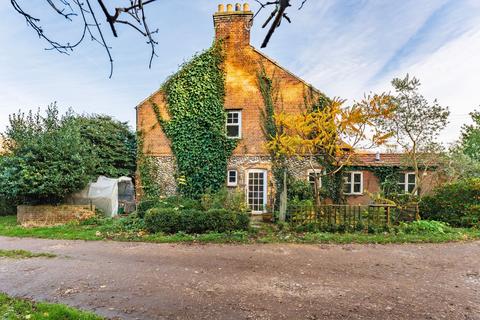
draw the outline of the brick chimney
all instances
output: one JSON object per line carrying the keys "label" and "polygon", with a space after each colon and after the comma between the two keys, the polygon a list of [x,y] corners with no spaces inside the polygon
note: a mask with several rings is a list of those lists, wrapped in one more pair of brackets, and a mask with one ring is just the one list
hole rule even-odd
{"label": "brick chimney", "polygon": [[238,3],[234,5],[228,3],[226,7],[222,4],[218,5],[218,11],[213,16],[215,31],[215,40],[223,40],[227,47],[232,46],[240,49],[249,45],[250,43],[250,30],[252,25],[253,13],[250,9],[248,3],[242,5]]}

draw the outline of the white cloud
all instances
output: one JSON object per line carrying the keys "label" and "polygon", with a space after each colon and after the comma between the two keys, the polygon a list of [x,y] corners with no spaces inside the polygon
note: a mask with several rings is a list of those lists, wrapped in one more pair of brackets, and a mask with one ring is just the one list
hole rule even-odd
{"label": "white cloud", "polygon": [[446,143],[452,142],[458,138],[461,125],[469,121],[468,113],[472,111],[480,105],[480,60],[477,55],[480,51],[480,27],[477,30],[469,32],[457,39],[450,42],[431,55],[426,56],[421,60],[409,65],[403,66],[377,83],[377,90],[386,90],[390,89],[389,80],[395,76],[402,76],[408,73],[415,76],[420,79],[422,84],[421,91],[430,101],[437,98],[441,105],[449,106],[451,113],[450,124],[446,127],[441,136],[441,140]]}

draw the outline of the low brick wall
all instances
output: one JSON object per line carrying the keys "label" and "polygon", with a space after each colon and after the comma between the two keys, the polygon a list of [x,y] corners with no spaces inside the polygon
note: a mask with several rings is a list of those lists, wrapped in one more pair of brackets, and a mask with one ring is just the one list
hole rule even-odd
{"label": "low brick wall", "polygon": [[62,225],[72,221],[79,221],[87,219],[95,215],[95,207],[88,205],[60,205],[56,206],[52,205],[44,205],[32,206],[22,205],[17,207],[17,222],[25,227]]}

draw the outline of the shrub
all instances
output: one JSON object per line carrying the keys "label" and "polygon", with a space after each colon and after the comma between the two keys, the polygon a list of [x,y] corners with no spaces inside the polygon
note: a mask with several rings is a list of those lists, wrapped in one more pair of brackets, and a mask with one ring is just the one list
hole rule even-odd
{"label": "shrub", "polygon": [[444,185],[434,190],[434,195],[423,197],[420,203],[420,213],[423,219],[442,221],[457,227],[467,227],[478,226],[480,217],[480,178],[473,179],[461,180],[457,182]]}
{"label": "shrub", "polygon": [[94,160],[88,146],[82,138],[79,128],[73,123],[71,114],[60,117],[56,106],[52,105],[47,108],[46,116],[31,112],[27,115],[21,113],[10,115],[10,124],[4,136],[6,143],[6,155],[0,158],[0,196],[17,203],[40,203],[55,204],[61,201],[64,197],[85,187],[91,179],[95,164]]}
{"label": "shrub", "polygon": [[12,215],[16,214],[16,208],[14,204],[10,202],[5,199],[0,199],[0,216],[8,215]]}
{"label": "shrub", "polygon": [[145,224],[148,231],[153,232],[175,233],[179,232],[192,233],[203,233],[211,231],[220,232],[227,232],[237,230],[244,230],[248,229],[249,223],[249,218],[247,214],[243,213],[237,213],[224,209],[213,209],[206,211],[195,209],[159,208],[151,208],[145,215]]}
{"label": "shrub", "polygon": [[421,220],[417,221],[406,223],[401,222],[399,227],[397,231],[409,234],[442,234],[452,232],[452,228],[445,223],[437,221],[432,221]]}
{"label": "shrub", "polygon": [[288,200],[295,200],[293,199],[302,200],[312,200],[314,196],[314,194],[312,186],[309,182],[302,180],[296,180],[292,182],[291,183],[287,189],[287,194]]}
{"label": "shrub", "polygon": [[137,215],[141,218],[143,218],[148,210],[157,206],[158,206],[159,202],[159,200],[144,200],[137,204]]}
{"label": "shrub", "polygon": [[249,209],[247,205],[245,199],[245,195],[243,191],[237,190],[228,190],[224,188],[215,193],[208,191],[201,198],[201,206],[203,210],[218,209],[224,209],[235,212],[240,213],[246,213]]}
{"label": "shrub", "polygon": [[154,233],[158,232],[171,233],[175,233],[181,230],[180,222],[180,218],[179,211],[172,208],[152,208],[147,211],[144,219],[147,230]]}

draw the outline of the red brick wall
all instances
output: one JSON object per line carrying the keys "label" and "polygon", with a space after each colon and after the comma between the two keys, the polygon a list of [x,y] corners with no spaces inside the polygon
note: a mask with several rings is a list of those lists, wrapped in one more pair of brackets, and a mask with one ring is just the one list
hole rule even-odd
{"label": "red brick wall", "polygon": [[[278,83],[283,107],[285,111],[294,113],[300,112],[303,105],[305,95],[311,91],[310,86],[281,67],[273,61],[263,55],[250,45],[250,23],[253,15],[250,11],[246,12],[242,11],[217,13],[213,17],[217,39],[223,39],[226,57],[224,68],[226,75],[226,86],[225,109],[242,109],[242,138],[233,155],[267,155],[265,148],[265,140],[261,127],[260,110],[264,108],[264,103],[258,85],[257,75],[263,66],[269,76],[274,76]],[[168,140],[158,124],[155,114],[148,99],[137,107],[137,128],[144,133],[144,152],[149,155],[157,156],[166,155],[172,155]],[[159,106],[163,117],[168,118],[164,93],[158,90],[149,98]]]}

